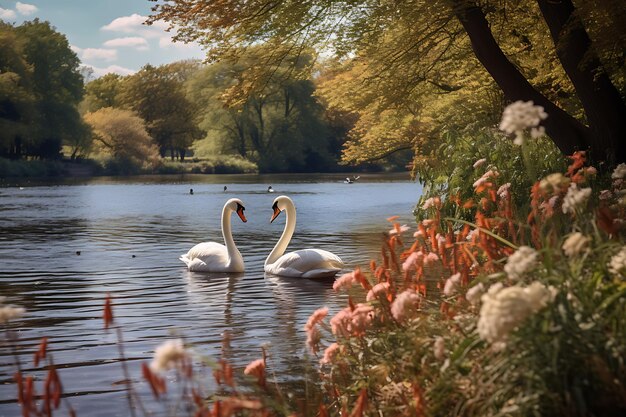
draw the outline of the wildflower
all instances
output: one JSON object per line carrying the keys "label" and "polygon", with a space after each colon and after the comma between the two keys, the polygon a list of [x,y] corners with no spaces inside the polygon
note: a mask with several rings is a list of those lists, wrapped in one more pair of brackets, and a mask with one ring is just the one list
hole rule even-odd
{"label": "wildflower", "polygon": [[433,207],[435,202],[433,197],[429,198],[423,203],[422,208],[423,210],[427,210],[432,207]]}
{"label": "wildflower", "polygon": [[591,188],[587,188],[579,189],[576,184],[571,184],[564,198],[562,208],[563,213],[575,213],[577,208],[584,206],[587,202],[591,194],[592,190]]}
{"label": "wildflower", "polygon": [[310,316],[305,325],[304,328],[307,334],[307,339],[306,343],[307,345],[313,353],[317,353],[318,349],[317,348],[321,339],[321,335],[317,326],[328,314],[328,307],[323,307],[318,309]]}
{"label": "wildflower", "polygon": [[386,296],[387,293],[391,285],[387,282],[382,282],[377,284],[368,292],[366,297],[366,301],[372,301],[378,298]]}
{"label": "wildflower", "polygon": [[410,317],[415,309],[419,306],[420,296],[413,290],[409,289],[399,294],[393,302],[391,306],[391,312],[394,318],[398,321],[402,321]]}
{"label": "wildflower", "polygon": [[411,228],[405,224],[404,225],[395,227],[388,232],[389,234],[390,235],[401,234],[409,230]]}
{"label": "wildflower", "polygon": [[563,251],[568,257],[572,257],[577,255],[585,251],[591,239],[579,232],[576,232],[569,235],[569,236],[565,241],[562,246]]}
{"label": "wildflower", "polygon": [[184,361],[188,359],[189,355],[181,339],[172,340],[166,341],[156,348],[154,358],[149,367],[155,372],[166,371],[170,369],[180,367]]}
{"label": "wildflower", "polygon": [[608,190],[601,190],[598,198],[600,199],[598,200],[608,200],[614,195]]}
{"label": "wildflower", "polygon": [[541,190],[548,194],[559,193],[563,189],[570,185],[571,180],[560,173],[554,173],[549,175],[541,180],[539,186]]}
{"label": "wildflower", "polygon": [[445,283],[443,291],[444,295],[449,296],[454,294],[458,288],[458,287],[460,283],[461,275],[460,273],[456,273],[447,279]]}
{"label": "wildflower", "polygon": [[473,239],[478,237],[479,233],[479,229],[472,229],[468,234],[466,238],[467,241],[472,241]]}
{"label": "wildflower", "polygon": [[328,309],[327,307],[323,307],[318,309],[310,316],[305,325],[305,330],[309,329],[313,327],[314,327],[326,317],[328,313]]}
{"label": "wildflower", "polygon": [[545,131],[539,124],[548,117],[542,106],[537,106],[531,101],[526,102],[519,100],[507,106],[504,110],[499,128],[508,134],[516,134],[514,142],[517,145],[522,145],[524,139],[523,135],[525,130],[531,128],[531,136],[534,138],[544,135]]}
{"label": "wildflower", "polygon": [[261,384],[264,380],[265,374],[265,369],[266,367],[264,359],[257,359],[248,364],[245,369],[244,372],[245,375],[249,375],[256,376]]}
{"label": "wildflower", "polygon": [[507,198],[510,193],[510,191],[511,183],[506,183],[498,188],[497,193],[498,196],[503,199]]}
{"label": "wildflower", "polygon": [[[21,307],[17,307],[9,305],[3,305],[5,306],[0,305],[0,324],[7,324],[11,320],[19,318],[23,316],[25,312],[25,309]],[[0,297],[0,303],[4,301],[4,297]]]}
{"label": "wildflower", "polygon": [[611,176],[611,178],[615,180],[618,179],[626,179],[626,163],[620,163],[615,169]]}
{"label": "wildflower", "polygon": [[619,252],[610,259],[609,266],[609,270],[612,274],[617,275],[622,274],[626,272],[626,246],[623,246]]}
{"label": "wildflower", "polygon": [[356,279],[354,271],[353,272],[347,273],[343,275],[339,278],[333,283],[333,289],[336,291],[344,287],[346,287],[350,288],[356,281]]}
{"label": "wildflower", "polygon": [[505,341],[510,333],[528,318],[543,308],[553,299],[554,295],[551,289],[538,282],[534,283],[527,287],[516,286],[505,288],[501,286],[492,286],[488,292],[482,296],[482,305],[477,326],[478,333],[482,339],[492,343]]}
{"label": "wildflower", "polygon": [[478,160],[473,164],[473,168],[475,168],[475,169],[481,166],[486,163],[486,158],[483,158]]}
{"label": "wildflower", "polygon": [[467,291],[465,296],[468,302],[473,305],[477,304],[485,290],[485,286],[481,283],[476,284]]}
{"label": "wildflower", "polygon": [[337,354],[340,350],[340,346],[336,343],[333,343],[330,345],[325,349],[323,358],[320,360],[320,364],[329,364],[333,362]]}
{"label": "wildflower", "polygon": [[359,303],[353,311],[352,310],[350,325],[348,329],[352,335],[359,336],[364,335],[367,329],[372,322],[374,317],[374,308],[367,304]]}
{"label": "wildflower", "polygon": [[413,252],[407,257],[402,266],[403,271],[408,271],[413,267],[419,263],[423,262],[424,254],[420,251],[416,251],[418,252]]}
{"label": "wildflower", "polygon": [[424,259],[424,265],[426,265],[427,266],[437,262],[439,259],[438,255],[436,253],[432,252],[431,252],[427,254]]}
{"label": "wildflower", "polygon": [[504,270],[511,279],[518,280],[522,278],[524,274],[532,270],[537,265],[538,255],[537,251],[527,246],[520,246],[517,251],[508,258]]}
{"label": "wildflower", "polygon": [[439,360],[443,360],[445,357],[445,342],[443,338],[443,337],[438,336],[435,340],[433,347],[433,351],[435,358]]}
{"label": "wildflower", "polygon": [[491,178],[496,178],[500,175],[498,171],[494,170],[489,170],[480,177],[473,185],[474,188],[477,188],[481,186],[486,184],[489,180]]}
{"label": "wildflower", "polygon": [[594,176],[597,175],[597,171],[598,172],[596,168],[592,166],[585,168],[585,174],[590,176]]}
{"label": "wildflower", "polygon": [[330,319],[331,331],[336,336],[350,337],[351,308],[350,307],[347,307],[341,310],[334,316]]}

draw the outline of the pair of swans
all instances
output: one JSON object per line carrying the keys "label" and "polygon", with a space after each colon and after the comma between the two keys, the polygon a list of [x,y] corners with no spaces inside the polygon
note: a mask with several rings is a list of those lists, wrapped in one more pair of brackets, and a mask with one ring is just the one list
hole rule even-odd
{"label": "pair of swans", "polygon": [[[315,278],[332,277],[343,268],[344,264],[339,257],[328,251],[316,249],[305,249],[284,254],[295,230],[296,218],[296,211],[292,200],[286,196],[279,196],[274,200],[272,208],[273,212],[270,223],[274,221],[282,211],[286,212],[286,223],[281,237],[265,261],[264,268],[265,272],[276,275],[292,277]],[[180,258],[187,266],[190,271],[220,272],[244,272],[244,267],[243,259],[233,240],[231,230],[231,214],[235,211],[243,222],[247,221],[244,214],[245,209],[241,200],[237,199],[230,199],[224,205],[221,217],[222,233],[224,238],[225,246],[214,242],[204,242],[196,245]]]}

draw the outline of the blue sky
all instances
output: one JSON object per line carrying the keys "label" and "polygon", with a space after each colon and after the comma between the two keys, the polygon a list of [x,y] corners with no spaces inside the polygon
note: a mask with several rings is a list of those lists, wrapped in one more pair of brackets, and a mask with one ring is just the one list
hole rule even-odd
{"label": "blue sky", "polygon": [[81,60],[83,64],[94,68],[94,76],[100,76],[108,72],[113,72],[125,75],[136,71],[146,64],[158,65],[189,58],[204,58],[204,53],[199,46],[171,42],[171,33],[165,32],[166,24],[147,26],[141,24],[150,13],[150,8],[154,3],[144,0],[24,0],[23,2],[0,0],[0,19],[7,22],[19,24],[26,20],[37,18],[49,21],[60,32],[66,35],[70,44]]}

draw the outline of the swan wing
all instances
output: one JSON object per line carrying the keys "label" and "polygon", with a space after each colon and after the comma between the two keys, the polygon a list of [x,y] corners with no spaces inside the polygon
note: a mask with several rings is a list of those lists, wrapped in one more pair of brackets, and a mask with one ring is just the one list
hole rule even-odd
{"label": "swan wing", "polygon": [[277,275],[295,277],[314,278],[329,277],[333,276],[344,267],[343,261],[336,255],[328,251],[316,249],[305,249],[288,253],[282,256],[272,264],[266,266],[264,271]]}
{"label": "swan wing", "polygon": [[182,255],[179,259],[185,263],[190,271],[201,271],[226,272],[226,266],[228,263],[228,255],[226,247],[224,245],[214,242],[203,242],[192,247],[187,253]]}

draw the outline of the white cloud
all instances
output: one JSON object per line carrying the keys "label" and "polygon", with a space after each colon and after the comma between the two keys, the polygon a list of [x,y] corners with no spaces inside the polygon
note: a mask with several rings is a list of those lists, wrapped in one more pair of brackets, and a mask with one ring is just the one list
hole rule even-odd
{"label": "white cloud", "polygon": [[22,15],[23,15],[27,16],[33,14],[38,11],[38,8],[34,5],[17,2],[16,5],[16,10]]}
{"label": "white cloud", "polygon": [[84,65],[84,67],[88,67],[92,69],[94,78],[98,78],[105,75],[109,73],[113,73],[118,74],[123,76],[133,74],[137,71],[116,65],[111,65],[105,68],[97,67],[89,65]]}
{"label": "white cloud", "polygon": [[133,48],[139,50],[148,50],[149,48],[148,43],[146,39],[141,37],[124,37],[120,38],[117,38],[109,40],[103,43],[103,46],[108,47],[128,47]]}
{"label": "white cloud", "polygon": [[90,60],[92,59],[108,61],[113,61],[117,59],[117,50],[113,49],[93,48],[86,48],[81,50],[81,60]]}
{"label": "white cloud", "polygon": [[8,20],[11,19],[15,19],[16,17],[16,15],[15,11],[8,9],[0,8],[0,19]]}
{"label": "white cloud", "polygon": [[163,49],[171,47],[184,50],[192,50],[195,48],[199,50],[199,46],[196,42],[187,44],[179,42],[172,42],[172,37],[176,35],[177,31],[176,27],[172,28],[168,33],[169,24],[163,21],[158,21],[149,26],[143,24],[149,17],[137,14],[133,14],[129,16],[118,17],[108,24],[102,27],[101,30],[106,31],[118,32],[138,35],[151,40],[157,40],[159,47]]}
{"label": "white cloud", "polygon": [[79,47],[74,45],[70,45],[70,49],[78,55],[81,53],[82,49],[82,48]]}

